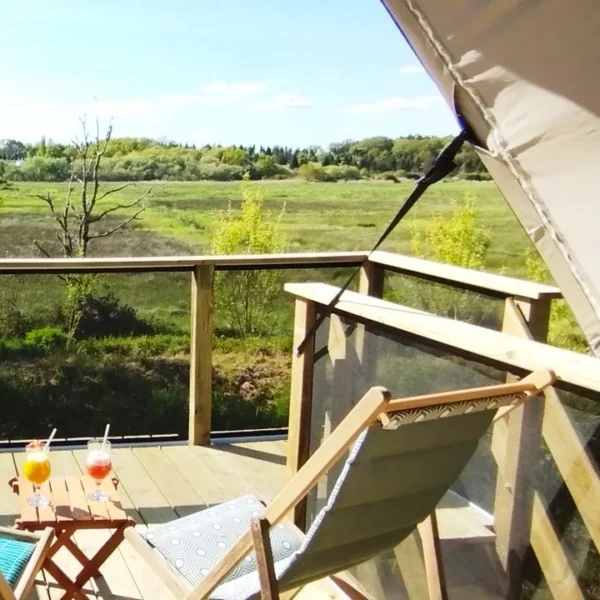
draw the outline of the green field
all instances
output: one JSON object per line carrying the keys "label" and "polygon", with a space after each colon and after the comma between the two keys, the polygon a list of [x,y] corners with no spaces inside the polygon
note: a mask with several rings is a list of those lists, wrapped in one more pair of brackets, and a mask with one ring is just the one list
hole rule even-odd
{"label": "green field", "polygon": [[[367,249],[413,187],[411,183],[367,181],[342,183],[312,183],[292,181],[256,183],[265,190],[267,210],[278,213],[285,207],[281,228],[289,243],[289,251],[348,250]],[[152,192],[143,219],[136,227],[118,237],[101,240],[94,249],[94,255],[167,255],[185,252],[209,253],[211,233],[220,215],[232,204],[233,208],[240,207],[240,183],[159,183],[153,185],[137,184],[110,198],[116,203],[129,201],[151,186]],[[518,273],[521,269],[520,255],[527,244],[527,238],[493,183],[451,181],[438,184],[429,190],[386,244],[385,249],[402,252],[408,251],[407,227],[423,227],[432,214],[452,212],[452,203],[470,195],[475,199],[482,226],[490,228],[493,241],[490,256],[490,270],[505,265],[511,272]],[[42,183],[14,184],[0,192],[4,202],[0,212],[0,250],[3,256],[32,256],[32,239],[51,241],[53,237],[53,224],[46,205],[34,196],[51,192],[60,202],[65,192],[66,185]]]}
{"label": "green field", "polygon": [[[370,249],[414,184],[385,182],[311,183],[295,181],[259,183],[265,193],[265,208],[278,218],[283,208],[280,229],[290,252],[365,250]],[[117,235],[94,242],[90,249],[93,256],[159,256],[210,253],[211,235],[230,203],[234,210],[240,206],[240,183],[159,183],[154,184],[142,220]],[[409,232],[413,229],[424,229],[434,214],[451,214],[458,202],[469,196],[474,197],[479,222],[491,233],[491,244],[487,257],[487,268],[494,272],[503,267],[508,274],[522,275],[524,271],[524,251],[531,244],[493,182],[451,182],[433,185],[381,248],[398,252],[410,252]],[[0,192],[3,202],[0,212],[0,257],[25,257],[40,256],[33,243],[36,239],[53,255],[60,255],[54,222],[46,205],[35,195],[50,193],[61,205],[67,185],[42,183],[15,184]],[[183,274],[158,273],[123,276],[113,275],[103,276],[102,281],[114,290],[122,301],[133,306],[143,315],[185,329],[188,319],[189,279]],[[28,277],[3,284],[4,295],[16,288],[25,304],[42,311],[62,290],[55,277]],[[109,198],[114,203],[129,203],[150,186],[143,184],[136,184]],[[285,279],[330,278],[338,279],[339,273],[302,273],[286,272]]]}

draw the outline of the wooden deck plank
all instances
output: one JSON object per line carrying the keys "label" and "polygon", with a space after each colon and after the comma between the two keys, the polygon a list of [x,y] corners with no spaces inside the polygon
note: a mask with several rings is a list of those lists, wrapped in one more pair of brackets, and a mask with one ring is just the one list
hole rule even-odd
{"label": "wooden deck plank", "polygon": [[242,480],[216,458],[220,451],[213,448],[195,446],[197,447],[188,447],[191,455],[190,464],[191,469],[185,476],[196,479],[200,478],[199,485],[205,490],[204,495],[209,505],[217,504],[247,493],[256,492],[246,482]]}
{"label": "wooden deck plank", "polygon": [[13,525],[18,515],[18,500],[8,483],[9,480],[17,476],[17,471],[12,453],[0,453],[0,526],[5,526],[9,527]]}
{"label": "wooden deck plank", "polygon": [[165,523],[177,518],[177,515],[161,491],[152,480],[130,448],[117,448],[112,450],[111,455],[113,471],[117,476],[143,521],[146,525]]}
{"label": "wooden deck plank", "polygon": [[151,479],[162,492],[170,505],[179,517],[187,516],[205,508],[206,504],[201,495],[197,493],[180,471],[166,453],[159,447],[134,448],[133,453],[145,469]]}
{"label": "wooden deck plank", "polygon": [[[268,500],[274,497],[281,489],[287,481],[287,471],[284,465],[268,461],[251,454],[245,453],[248,449],[236,444],[216,445],[214,458],[221,463],[237,477],[241,479],[246,483],[249,490],[253,490],[260,496]],[[269,452],[259,451],[258,456],[269,456]]]}

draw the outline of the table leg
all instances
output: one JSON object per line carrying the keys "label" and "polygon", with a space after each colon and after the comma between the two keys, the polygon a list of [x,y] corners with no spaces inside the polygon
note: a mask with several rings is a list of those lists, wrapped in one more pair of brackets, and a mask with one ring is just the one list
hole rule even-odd
{"label": "table leg", "polygon": [[102,565],[117,548],[124,539],[124,531],[126,527],[131,526],[131,522],[120,526],[94,556],[88,560],[88,562],[76,578],[75,585],[81,587],[92,577],[97,573]]}
{"label": "table leg", "polygon": [[72,598],[79,600],[87,600],[87,598],[78,584],[74,582],[50,559],[46,559],[43,565],[43,569],[47,571],[65,591],[65,593],[61,598],[61,600],[69,600]]}

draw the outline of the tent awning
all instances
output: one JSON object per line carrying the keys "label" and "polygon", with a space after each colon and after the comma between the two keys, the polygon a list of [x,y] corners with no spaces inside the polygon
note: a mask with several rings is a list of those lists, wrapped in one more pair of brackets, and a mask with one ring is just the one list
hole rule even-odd
{"label": "tent awning", "polygon": [[600,58],[600,6],[596,0],[569,2],[562,0],[471,0],[381,0],[441,91],[449,105],[467,121],[483,145],[477,150],[515,214],[536,246],[580,324],[595,354],[600,355],[600,205],[597,188],[600,178],[600,78],[596,75]]}

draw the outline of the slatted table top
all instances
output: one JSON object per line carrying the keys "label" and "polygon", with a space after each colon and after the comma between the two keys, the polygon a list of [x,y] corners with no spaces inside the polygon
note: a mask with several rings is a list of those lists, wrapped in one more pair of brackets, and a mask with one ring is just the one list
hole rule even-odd
{"label": "slatted table top", "polygon": [[51,499],[50,506],[37,508],[30,505],[27,500],[34,494],[33,485],[22,476],[11,480],[13,491],[19,495],[19,506],[20,516],[16,522],[20,528],[32,530],[42,529],[49,526],[67,526],[72,523],[77,529],[82,528],[96,529],[109,528],[129,521],[119,499],[117,488],[119,480],[107,477],[102,483],[102,489],[112,499],[108,502],[90,501],[87,496],[96,489],[96,483],[87,475],[80,476],[52,477],[41,487],[41,494]]}

